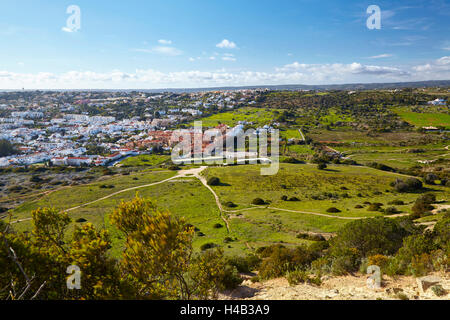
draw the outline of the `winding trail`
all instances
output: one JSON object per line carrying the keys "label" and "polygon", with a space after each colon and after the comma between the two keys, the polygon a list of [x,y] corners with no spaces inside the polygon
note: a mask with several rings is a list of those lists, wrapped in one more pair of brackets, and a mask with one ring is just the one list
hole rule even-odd
{"label": "winding trail", "polygon": [[[181,178],[194,177],[198,179],[213,195],[217,206],[220,212],[220,215],[226,226],[229,233],[231,232],[231,228],[227,219],[224,213],[235,213],[258,209],[265,209],[281,211],[295,213],[311,215],[343,220],[358,220],[370,218],[371,217],[346,217],[314,212],[285,209],[268,206],[256,206],[235,210],[228,210],[224,209],[217,194],[207,182],[206,178],[200,174],[208,167],[203,165],[202,167],[179,171],[177,174],[170,178],[149,184],[129,188],[118,191],[104,197],[65,210],[66,213],[110,198],[122,193],[134,190],[150,187]],[[13,224],[31,220],[33,218],[27,218],[9,222]],[[394,218],[409,215],[407,214],[388,215],[389,218]],[[429,223],[419,223],[423,225],[432,225],[433,222]],[[397,175],[408,176],[397,173],[392,173]]]}
{"label": "winding trail", "polygon": [[149,187],[167,182],[174,179],[179,176],[178,175],[158,182],[153,183],[135,187],[127,188],[98,199],[75,207],[70,208],[65,210],[65,212],[69,212],[98,202],[104,200],[105,200],[119,194],[126,192],[143,188]]}
{"label": "winding trail", "polygon": [[305,136],[304,135],[301,129],[298,129],[299,132],[301,136],[303,141],[306,142]]}
{"label": "winding trail", "polygon": [[267,207],[267,209],[282,211],[294,213],[298,213],[312,215],[325,217],[329,218],[333,218],[345,220],[359,220],[369,218],[367,217],[344,217],[319,213],[312,212],[298,211],[294,210],[277,208],[273,207]]}
{"label": "winding trail", "polygon": [[206,180],[205,177],[201,176],[200,173],[207,168],[206,166],[200,168],[196,171],[192,173],[194,177],[195,177],[200,180],[200,181],[213,195],[220,212],[222,220],[225,222],[228,231],[230,234],[231,230],[228,220],[226,218],[223,213],[227,211],[225,210],[224,210],[222,205],[218,196],[212,188],[208,185]]}

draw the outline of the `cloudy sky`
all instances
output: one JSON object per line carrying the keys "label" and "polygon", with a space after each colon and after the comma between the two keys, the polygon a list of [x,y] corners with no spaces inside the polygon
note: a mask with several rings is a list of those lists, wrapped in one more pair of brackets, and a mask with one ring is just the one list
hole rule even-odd
{"label": "cloudy sky", "polygon": [[[0,1],[0,89],[75,89],[79,88],[118,89],[137,89],[290,84],[328,84],[366,82],[383,82],[450,79],[450,0],[407,1],[301,0],[190,0],[131,0],[125,1],[49,0]],[[366,11],[370,5],[377,5],[381,10],[381,29],[368,29],[367,21],[371,14]],[[66,12],[70,5],[75,5],[80,9],[79,30],[75,11]]]}

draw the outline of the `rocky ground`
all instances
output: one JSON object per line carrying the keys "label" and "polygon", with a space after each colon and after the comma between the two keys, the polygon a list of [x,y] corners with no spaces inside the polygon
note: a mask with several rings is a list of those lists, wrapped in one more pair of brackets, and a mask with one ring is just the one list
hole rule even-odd
{"label": "rocky ground", "polygon": [[233,300],[237,299],[254,300],[381,300],[403,299],[418,300],[450,300],[450,274],[433,274],[432,277],[440,279],[439,283],[447,292],[445,296],[437,297],[429,287],[425,292],[421,292],[416,278],[412,277],[398,277],[394,279],[383,275],[383,283],[381,289],[369,289],[366,282],[368,276],[364,275],[333,277],[324,276],[322,285],[318,286],[306,284],[302,284],[295,286],[290,286],[287,280],[283,278],[274,279],[258,283],[253,283],[248,279],[244,281],[240,287],[233,291],[224,293],[220,295],[219,299],[224,300]]}

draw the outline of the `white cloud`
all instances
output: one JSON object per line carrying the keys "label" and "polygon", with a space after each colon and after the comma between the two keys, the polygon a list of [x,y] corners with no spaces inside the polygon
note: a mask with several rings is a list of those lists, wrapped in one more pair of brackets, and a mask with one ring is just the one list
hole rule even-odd
{"label": "white cloud", "polygon": [[377,55],[369,57],[369,59],[379,59],[391,57],[394,55],[391,54],[379,54],[381,55]]}
{"label": "white cloud", "polygon": [[415,66],[413,69],[417,74],[419,74],[426,79],[450,79],[450,56],[445,56],[441,58],[422,65]]}
{"label": "white cloud", "polygon": [[158,54],[168,56],[178,56],[183,54],[184,53],[180,50],[174,47],[164,46],[157,46],[150,49],[132,49],[132,51],[137,52],[147,53]]}
{"label": "white cloud", "polygon": [[374,75],[383,76],[387,75],[399,77],[407,76],[409,73],[393,67],[388,67],[365,65],[355,62],[351,64],[342,64],[338,63],[332,64],[301,64],[295,61],[294,63],[286,65],[284,67],[275,69],[279,72],[300,72],[303,74],[309,74],[320,79],[337,79],[352,75]]}
{"label": "white cloud", "polygon": [[221,58],[223,59],[221,60],[226,61],[232,61],[232,62],[236,61],[236,58],[228,56],[225,56]]}
{"label": "white cloud", "polygon": [[233,62],[237,60],[234,56],[234,54],[229,53],[225,53],[224,55],[223,53],[222,60],[225,61],[231,61]]}
{"label": "white cloud", "polygon": [[[190,70],[186,71],[166,72],[150,69],[139,69],[132,72],[125,72],[118,70],[113,70],[109,72],[73,71],[58,74],[45,72],[35,73],[18,73],[6,71],[0,71],[0,89],[16,89],[24,87],[28,89],[86,89],[90,88],[103,89],[153,88],[200,87],[252,85],[299,84],[317,84],[377,82],[412,81],[440,79],[450,79],[450,56],[445,56],[441,58],[427,63],[406,68],[387,66],[367,65],[356,62],[349,64],[336,63],[324,64],[307,64],[296,62],[276,68],[271,71],[228,71],[224,69],[209,71]],[[234,58],[224,55],[220,58]]]}
{"label": "white cloud", "polygon": [[162,39],[158,40],[158,43],[165,45],[171,45],[172,43],[172,41],[170,40],[169,40]]}
{"label": "white cloud", "polygon": [[177,49],[173,47],[163,46],[157,46],[157,47],[152,48],[153,52],[165,55],[172,56],[177,56],[182,54],[182,51]]}
{"label": "white cloud", "polygon": [[237,48],[237,45],[233,42],[226,39],[223,40],[215,46],[222,49],[233,49]]}

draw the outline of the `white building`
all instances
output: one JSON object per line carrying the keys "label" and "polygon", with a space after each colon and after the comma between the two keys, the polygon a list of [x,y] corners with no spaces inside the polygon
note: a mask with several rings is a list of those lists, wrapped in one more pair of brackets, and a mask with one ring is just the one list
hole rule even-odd
{"label": "white building", "polygon": [[432,101],[429,101],[428,103],[429,105],[440,106],[444,106],[446,105],[446,101],[443,99],[436,99]]}

